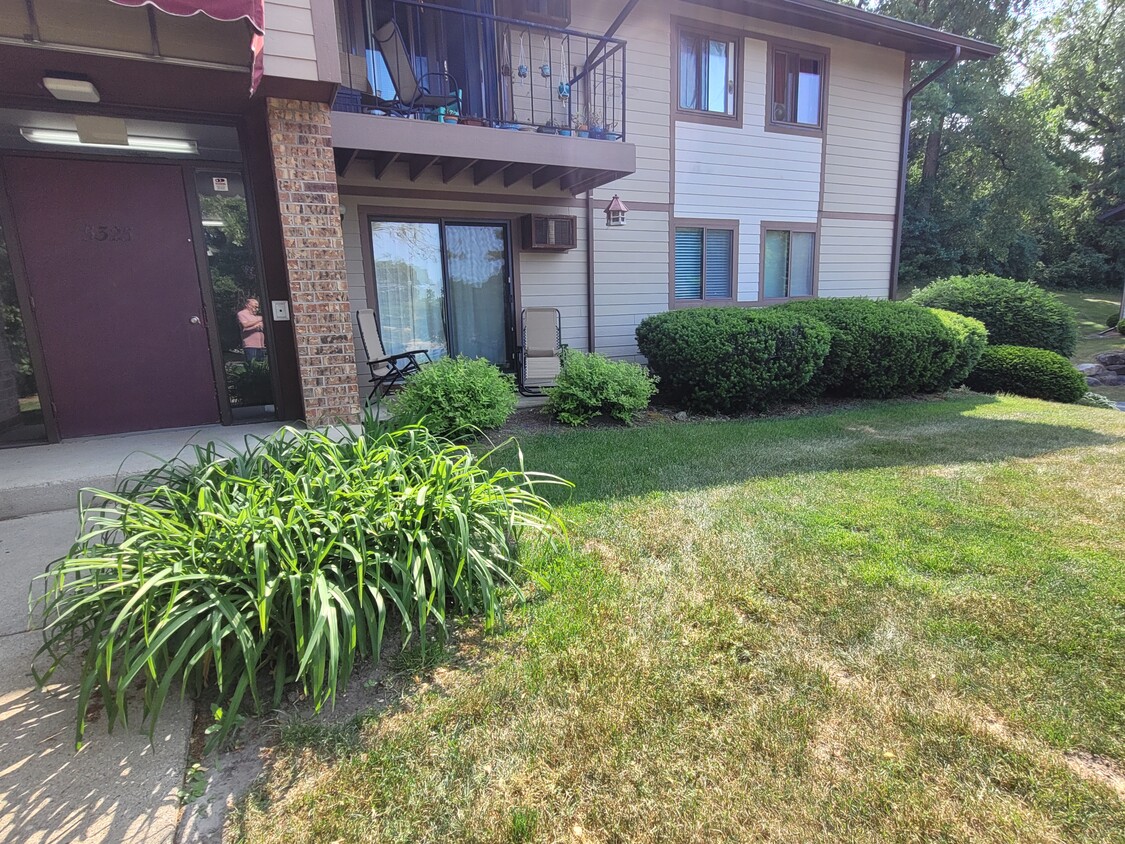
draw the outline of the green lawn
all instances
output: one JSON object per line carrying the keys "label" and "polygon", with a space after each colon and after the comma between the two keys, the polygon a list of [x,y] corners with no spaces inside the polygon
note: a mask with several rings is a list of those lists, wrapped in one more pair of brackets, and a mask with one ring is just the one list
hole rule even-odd
{"label": "green lawn", "polygon": [[560,473],[578,485],[561,510],[571,530],[571,550],[532,549],[527,558],[554,586],[510,607],[504,633],[482,637],[474,623],[462,623],[447,660],[435,668],[398,674],[387,686],[388,707],[341,728],[291,727],[270,762],[267,777],[234,820],[236,839],[252,842],[415,842],[1022,841],[1125,841],[1125,540],[1119,519],[1125,511],[1125,413],[955,393],[946,400],[877,403],[823,415],[744,422],[663,424],[632,430],[599,429],[529,437],[523,442],[529,468]]}

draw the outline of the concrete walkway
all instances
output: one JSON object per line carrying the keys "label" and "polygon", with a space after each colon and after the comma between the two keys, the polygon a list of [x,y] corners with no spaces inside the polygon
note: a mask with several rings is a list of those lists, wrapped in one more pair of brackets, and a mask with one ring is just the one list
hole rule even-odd
{"label": "concrete walkway", "polygon": [[242,445],[246,437],[264,436],[276,430],[282,423],[270,422],[235,426],[210,426],[78,439],[57,444],[27,446],[0,450],[0,520],[38,513],[77,507],[77,491],[84,487],[111,488],[119,475],[147,470],[176,455],[188,444],[203,444],[211,441]]}
{"label": "concrete walkway", "polygon": [[41,632],[28,629],[27,593],[33,577],[69,548],[77,527],[77,513],[72,510],[29,516],[0,523],[0,570],[5,588],[0,591],[0,842],[26,844],[53,842],[172,842],[179,813],[177,789],[181,786],[191,721],[191,704],[174,702],[164,710],[153,747],[139,724],[107,734],[104,716],[88,725],[84,750],[74,752],[75,697],[74,670],[57,675],[45,691],[38,690],[29,672],[32,659],[41,642]]}
{"label": "concrete walkway", "polygon": [[165,431],[77,440],[60,444],[0,450],[0,584],[0,723],[0,843],[9,844],[80,842],[171,844],[181,812],[178,793],[183,781],[192,714],[191,702],[169,699],[158,725],[155,743],[150,743],[137,706],[131,727],[107,732],[104,714],[90,720],[81,752],[74,752],[76,671],[73,665],[63,667],[44,691],[37,688],[29,668],[42,639],[40,630],[29,630],[28,595],[34,577],[69,549],[78,529],[77,496],[81,487],[112,487],[118,475],[148,469],[179,453],[186,444],[213,441],[241,445],[246,436],[263,436],[279,428],[278,423]]}

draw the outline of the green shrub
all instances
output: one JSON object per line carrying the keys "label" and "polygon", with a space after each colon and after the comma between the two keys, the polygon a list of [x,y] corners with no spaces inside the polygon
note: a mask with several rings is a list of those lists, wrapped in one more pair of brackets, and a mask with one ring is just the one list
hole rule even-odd
{"label": "green shrub", "polygon": [[1073,354],[1077,343],[1077,323],[1074,311],[1048,291],[1033,284],[989,275],[955,276],[935,281],[913,293],[909,300],[917,304],[948,310],[981,320],[988,330],[990,343],[998,345],[1015,345],[1047,349],[1066,356]]}
{"label": "green shrub", "polygon": [[1001,392],[1065,403],[1078,402],[1087,392],[1085,377],[1065,357],[1044,349],[1007,345],[987,346],[977,366],[966,381],[967,386],[980,392],[992,393]]}
{"label": "green shrub", "polygon": [[467,436],[478,430],[500,427],[516,409],[518,399],[513,376],[504,374],[486,359],[452,358],[447,357],[422,367],[419,371],[408,376],[394,406],[394,417],[404,423],[420,422],[439,436]]}
{"label": "green shrub", "polygon": [[1105,395],[1087,391],[1076,403],[1080,405],[1102,409],[1117,410],[1117,404]]}
{"label": "green shrub", "polygon": [[728,412],[760,408],[798,396],[821,366],[829,347],[830,333],[827,327],[814,318],[776,309],[729,308],[684,308],[647,317],[636,328],[638,348],[659,380],[661,392],[671,402],[704,412]]}
{"label": "green shrub", "polygon": [[244,407],[273,404],[273,393],[271,376],[268,361],[262,360],[240,362],[232,361],[225,365],[226,378],[229,397],[232,407]]}
{"label": "green shrub", "polygon": [[954,334],[933,311],[904,302],[851,298],[806,300],[781,306],[780,310],[806,315],[825,322],[831,330],[831,348],[822,368],[810,386],[816,391],[838,396],[885,398],[938,389],[955,364],[957,345]]}
{"label": "green shrub", "polygon": [[613,361],[601,355],[567,350],[563,353],[562,366],[555,387],[545,390],[548,396],[546,411],[560,422],[572,425],[581,425],[600,414],[608,415],[628,425],[632,424],[638,414],[646,408],[656,389],[655,380],[644,368],[634,363]]}
{"label": "green shrub", "polygon": [[101,698],[110,727],[127,716],[128,692],[140,685],[151,731],[173,684],[196,696],[205,686],[216,700],[212,748],[233,728],[247,699],[258,712],[278,706],[286,683],[298,682],[318,710],[346,686],[357,659],[379,657],[386,621],[398,618],[409,642],[415,634],[424,648],[428,629],[444,630],[447,613],[478,612],[493,626],[500,611],[498,587],[512,584],[519,569],[515,541],[523,534],[553,533],[561,527],[537,489],[538,483],[565,483],[556,478],[523,473],[521,454],[514,461],[520,470],[487,469],[492,453],[480,456],[416,427],[333,438],[321,432],[287,429],[249,444],[244,452],[225,458],[214,444],[195,448],[196,463],[177,459],[98,497],[80,513],[83,537],[43,576],[48,589],[37,601],[44,613],[44,653],[51,663],[37,679],[44,684],[63,659],[74,656],[81,664],[77,740],[80,746],[94,694]]}
{"label": "green shrub", "polygon": [[1116,328],[1119,334],[1125,335],[1125,319],[1118,321]]}
{"label": "green shrub", "polygon": [[933,307],[931,310],[953,334],[955,342],[954,360],[938,381],[928,386],[935,390],[944,390],[962,384],[975,367],[988,341],[988,333],[983,323],[976,319]]}
{"label": "green shrub", "polygon": [[1115,309],[1107,318],[1105,324],[1107,328],[1117,328],[1120,321],[1120,312]]}

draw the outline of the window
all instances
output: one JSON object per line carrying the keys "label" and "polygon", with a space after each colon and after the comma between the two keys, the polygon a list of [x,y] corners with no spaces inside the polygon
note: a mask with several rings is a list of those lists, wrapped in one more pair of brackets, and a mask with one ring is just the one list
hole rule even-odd
{"label": "window", "polygon": [[770,55],[770,76],[771,102],[770,123],[777,125],[819,129],[821,125],[822,95],[826,61],[825,54],[803,49],[786,47],[772,47]]}
{"label": "window", "polygon": [[775,299],[809,297],[814,296],[815,254],[815,230],[795,230],[765,229],[764,234],[763,261],[763,286],[765,299]]}
{"label": "window", "polygon": [[679,79],[678,109],[732,118],[736,117],[738,48],[735,39],[716,38],[682,29],[679,33],[678,57]]}
{"label": "window", "polygon": [[369,220],[375,287],[374,293],[381,339],[387,353],[394,354],[413,349],[427,349],[434,358],[442,354],[482,357],[502,367],[511,363],[512,318],[507,224],[494,222],[396,221]]}
{"label": "window", "polygon": [[735,271],[735,232],[733,228],[715,228],[703,226],[677,227],[675,231],[674,282],[674,299],[681,302],[723,300],[732,300]]}

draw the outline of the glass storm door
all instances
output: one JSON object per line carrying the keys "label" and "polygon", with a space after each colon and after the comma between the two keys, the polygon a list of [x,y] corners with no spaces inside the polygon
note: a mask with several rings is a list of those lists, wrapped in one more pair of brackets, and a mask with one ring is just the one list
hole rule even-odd
{"label": "glass storm door", "polygon": [[223,369],[223,379],[234,420],[274,417],[274,403],[271,364],[272,349],[267,340],[265,312],[268,307],[258,269],[245,185],[240,171],[196,170],[195,181],[206,248],[206,260]]}
{"label": "glass storm door", "polygon": [[511,365],[511,322],[509,288],[508,226],[502,223],[467,223],[371,221],[371,233],[375,275],[375,289],[381,336],[385,350],[391,354],[414,349],[427,349],[433,357],[445,354],[484,358],[502,367]]}

